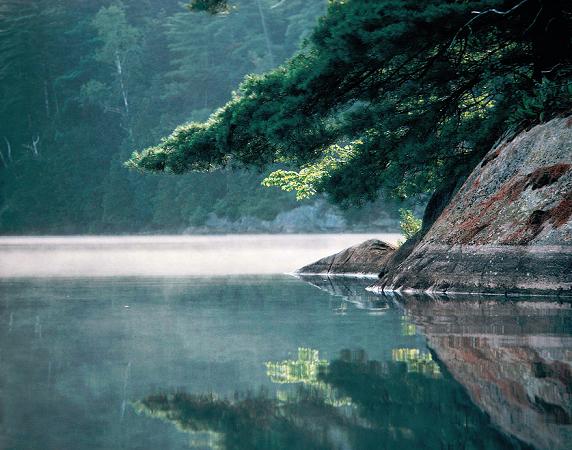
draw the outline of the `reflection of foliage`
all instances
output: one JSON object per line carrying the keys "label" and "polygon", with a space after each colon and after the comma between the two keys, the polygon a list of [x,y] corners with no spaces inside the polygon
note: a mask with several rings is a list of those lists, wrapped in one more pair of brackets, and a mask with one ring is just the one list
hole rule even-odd
{"label": "reflection of foliage", "polygon": [[348,352],[344,352],[339,359],[331,362],[326,374],[320,377],[344,395],[350,397],[357,408],[357,418],[348,431],[348,438],[353,448],[362,449],[458,449],[462,448],[489,449],[522,448],[517,441],[508,438],[489,425],[489,418],[472,403],[463,387],[447,373],[440,377],[428,377],[416,372],[408,372],[402,362],[382,362],[364,359],[361,354],[357,360]]}
{"label": "reflection of foliage", "polygon": [[[172,395],[159,395],[151,396],[140,402],[134,404],[135,410],[139,413],[145,413],[156,418],[175,423],[180,430],[189,434],[190,436],[189,442],[191,447],[208,448],[212,450],[224,449],[224,434],[211,430],[207,419],[217,408],[213,406],[217,401],[214,396],[206,396],[196,397],[192,412],[185,408],[174,406],[177,405],[187,404],[185,400],[184,394],[176,394]],[[187,416],[194,413],[193,420],[185,420]],[[210,414],[206,411],[210,409]],[[166,407],[167,403],[171,406]]]}
{"label": "reflection of foliage", "polygon": [[402,335],[405,336],[412,336],[416,335],[417,330],[416,329],[416,325],[410,322],[410,318],[408,315],[404,315],[402,316],[401,317],[401,325]]}
{"label": "reflection of foliage", "polygon": [[316,430],[308,425],[315,422],[317,417],[326,418],[331,412],[331,407],[324,406],[320,401],[308,393],[300,392],[296,400],[286,403],[278,402],[262,393],[233,401],[218,398],[212,395],[195,395],[180,393],[169,395],[161,394],[148,397],[135,405],[140,412],[175,423],[178,428],[195,436],[202,432],[204,436],[209,435],[213,442],[210,448],[241,449],[326,449],[332,447],[323,443],[326,438],[318,433],[312,433]]}
{"label": "reflection of foliage", "polygon": [[[307,386],[308,391],[323,399],[328,404],[335,406],[346,406],[350,404],[351,400],[347,398],[341,398],[331,386],[318,379],[319,374],[325,372],[329,364],[328,360],[319,360],[319,351],[309,348],[298,348],[298,360],[286,360],[279,362],[267,362],[266,365],[268,376],[273,383],[284,384],[302,383]],[[285,392],[279,392],[278,400],[288,401],[290,396]]]}
{"label": "reflection of foliage", "polygon": [[267,374],[273,383],[312,383],[318,381],[317,377],[320,370],[324,370],[329,365],[328,361],[319,359],[319,351],[308,348],[298,348],[298,360],[286,360],[279,362],[266,362]]}
{"label": "reflection of foliage", "polygon": [[[296,393],[271,398],[264,393],[242,396],[236,392],[233,400],[221,399],[214,396],[179,394],[151,396],[138,403],[139,411],[174,422],[181,429],[191,433],[210,432],[215,446],[220,444],[229,449],[334,449],[339,447],[358,449],[402,449],[484,448],[489,449],[522,448],[517,441],[510,440],[489,425],[489,418],[473,405],[464,389],[446,373],[439,377],[424,376],[420,373],[407,370],[406,362],[427,360],[425,354],[408,351],[397,351],[398,361],[381,362],[368,359],[364,351],[341,351],[340,358],[330,362],[326,370],[318,371],[318,382],[351,399],[352,409],[333,407],[319,389],[314,389],[314,384],[301,381]],[[319,355],[315,350],[301,349],[299,360],[319,362]]]}
{"label": "reflection of foliage", "polygon": [[223,442],[224,437],[221,433],[210,432],[194,433],[189,439],[189,448],[208,448],[212,450],[224,450],[225,448]]}
{"label": "reflection of foliage", "polygon": [[428,352],[422,352],[418,349],[414,348],[398,348],[392,350],[392,357],[395,362],[405,362],[407,367],[407,372],[414,372],[435,377],[441,376],[440,370],[438,364],[433,360],[432,355]]}

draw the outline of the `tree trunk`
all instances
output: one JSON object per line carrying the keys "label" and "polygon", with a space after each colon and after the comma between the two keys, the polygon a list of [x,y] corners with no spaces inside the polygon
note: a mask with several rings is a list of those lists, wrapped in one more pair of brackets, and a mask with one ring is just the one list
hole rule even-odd
{"label": "tree trunk", "polygon": [[40,139],[39,135],[32,139],[32,147],[31,147],[35,156],[39,156],[38,144],[40,140]]}
{"label": "tree trunk", "polygon": [[59,103],[58,98],[57,91],[53,85],[52,88],[54,100],[55,110],[56,116],[59,116],[59,111],[60,113],[59,107]]}
{"label": "tree trunk", "polygon": [[128,93],[124,83],[123,70],[121,61],[120,56],[118,51],[116,51],[116,68],[119,81],[122,98],[123,99],[124,111],[125,112],[124,117],[125,121],[124,128],[127,131],[129,140],[133,142],[133,134],[132,129],[130,123],[129,104],[128,99]]}
{"label": "tree trunk", "polygon": [[123,100],[124,107],[126,115],[129,116],[129,106],[127,92],[124,83],[122,66],[118,50],[116,52],[116,68],[119,80],[121,92]]}

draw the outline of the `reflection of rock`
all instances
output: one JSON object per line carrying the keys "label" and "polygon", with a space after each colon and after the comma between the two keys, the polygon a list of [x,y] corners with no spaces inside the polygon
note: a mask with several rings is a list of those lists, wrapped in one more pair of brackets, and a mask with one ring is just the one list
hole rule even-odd
{"label": "reflection of rock", "polygon": [[369,429],[361,429],[354,448],[363,449],[445,449],[478,448],[489,449],[526,448],[517,441],[502,434],[490,426],[487,416],[472,404],[461,386],[452,380],[448,374],[438,376],[408,370],[405,362],[384,362],[369,360],[363,352],[342,351],[341,356],[338,360],[332,361],[323,379],[344,394],[350,397],[354,405],[358,405],[360,413],[368,420]]}
{"label": "reflection of rock", "polygon": [[[451,300],[444,296],[434,297],[420,295],[390,296],[404,307],[403,326],[405,335],[415,334],[419,330],[427,336],[429,346],[457,380],[466,387],[474,403],[487,413],[502,430],[538,448],[565,449],[572,441],[572,304],[555,302],[550,299],[531,301],[497,301],[489,297],[471,296],[471,300]],[[360,300],[368,281],[338,278],[301,278],[333,294]],[[410,349],[394,349],[394,360],[408,362],[420,372],[431,373],[432,366],[428,357]],[[380,295],[378,301],[385,302],[388,297]]]}
{"label": "reflection of rock", "polygon": [[347,248],[333,255],[328,256],[301,268],[297,272],[301,274],[327,274],[331,275],[342,274],[368,274],[377,276],[385,271],[387,260],[396,249],[391,245],[379,240],[373,239],[364,242],[358,245]]}
{"label": "reflection of rock", "polygon": [[366,309],[372,311],[382,311],[389,308],[389,304],[384,297],[365,290],[371,284],[371,280],[340,277],[335,277],[308,275],[301,274],[297,276],[302,280],[316,287],[344,300],[354,304],[358,309]]}
{"label": "reflection of rock", "polygon": [[407,310],[417,324],[421,326],[428,339],[428,343],[455,378],[466,387],[473,401],[488,414],[501,429],[538,448],[547,449],[561,449],[570,448],[572,435],[572,305],[547,302],[434,301],[406,297],[403,302]]}

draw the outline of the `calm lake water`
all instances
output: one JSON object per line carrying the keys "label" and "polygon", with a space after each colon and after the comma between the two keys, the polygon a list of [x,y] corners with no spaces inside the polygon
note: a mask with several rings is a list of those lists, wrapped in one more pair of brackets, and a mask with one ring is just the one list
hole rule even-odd
{"label": "calm lake water", "polygon": [[[536,298],[504,299],[468,297],[434,299],[427,297],[381,297],[365,290],[369,280],[308,278],[304,280],[281,274],[256,274],[256,269],[243,262],[241,275],[221,276],[193,272],[189,267],[173,266],[176,277],[161,276],[165,261],[134,261],[112,276],[100,267],[90,278],[77,261],[103,263],[133,244],[119,239],[98,248],[62,238],[48,247],[34,249],[29,240],[0,245],[0,449],[421,449],[504,449],[509,448],[567,449],[572,447],[572,304]],[[173,257],[183,265],[190,247],[171,238],[167,252],[139,242],[137,251],[149,258]],[[51,269],[12,268],[35,250],[41,257],[36,266],[50,266],[50,255],[59,263]],[[64,254],[79,251],[74,272],[65,274]],[[316,237],[298,237],[297,248],[316,248]],[[268,259],[268,267],[293,270]],[[279,249],[268,236],[263,248]],[[151,267],[155,271],[137,272],[134,268]],[[201,255],[195,244],[193,259]],[[249,245],[256,237],[246,237]]]}

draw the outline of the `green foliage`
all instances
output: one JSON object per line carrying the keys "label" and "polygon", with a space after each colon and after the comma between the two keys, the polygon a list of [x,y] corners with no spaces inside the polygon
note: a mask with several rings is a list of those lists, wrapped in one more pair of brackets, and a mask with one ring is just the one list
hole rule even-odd
{"label": "green foliage", "polygon": [[95,105],[93,106],[105,105],[106,101],[112,96],[108,86],[102,82],[97,80],[92,79],[86,82],[80,89],[79,102],[84,106]]}
{"label": "green foliage", "polygon": [[140,47],[138,42],[141,38],[141,33],[134,27],[128,23],[126,15],[125,6],[119,2],[108,7],[104,7],[100,9],[93,19],[92,24],[96,31],[101,44],[95,53],[96,60],[116,67],[118,57],[123,60],[130,54],[138,53]]}
{"label": "green foliage", "polygon": [[[247,77],[227,104],[215,112],[206,122],[183,125],[158,145],[132,155],[130,165],[147,171],[179,173],[240,165],[266,166],[283,163],[287,167],[268,178],[264,183],[296,191],[299,197],[326,192],[337,202],[358,203],[376,198],[380,190],[405,198],[435,189],[446,179],[463,176],[477,163],[513,119],[516,101],[531,94],[543,74],[559,85],[569,80],[572,64],[572,46],[571,37],[572,5],[565,0],[517,2],[510,0],[464,1],[341,1],[333,0],[303,50],[282,66],[265,74]],[[352,157],[342,164],[327,164],[328,148],[352,141],[361,141]],[[552,108],[554,103],[542,102],[542,108]]]}
{"label": "green foliage", "polygon": [[343,147],[335,144],[330,146],[325,150],[322,158],[314,163],[304,165],[299,171],[288,171],[280,169],[272,172],[262,181],[262,185],[267,187],[274,186],[279,187],[286,192],[296,191],[296,197],[299,201],[316,195],[318,186],[331,176],[332,172],[336,171],[341,166],[348,163],[357,153],[355,147],[361,143],[358,141]]}
{"label": "green foliage", "polygon": [[405,238],[409,239],[416,235],[421,229],[422,225],[422,220],[416,217],[411,210],[403,208],[399,208],[400,218],[400,225],[401,231]]}
{"label": "green foliage", "polygon": [[544,77],[542,82],[537,84],[532,93],[523,93],[522,99],[510,120],[515,127],[546,121],[553,115],[572,110],[572,80],[564,81],[552,81]]}

